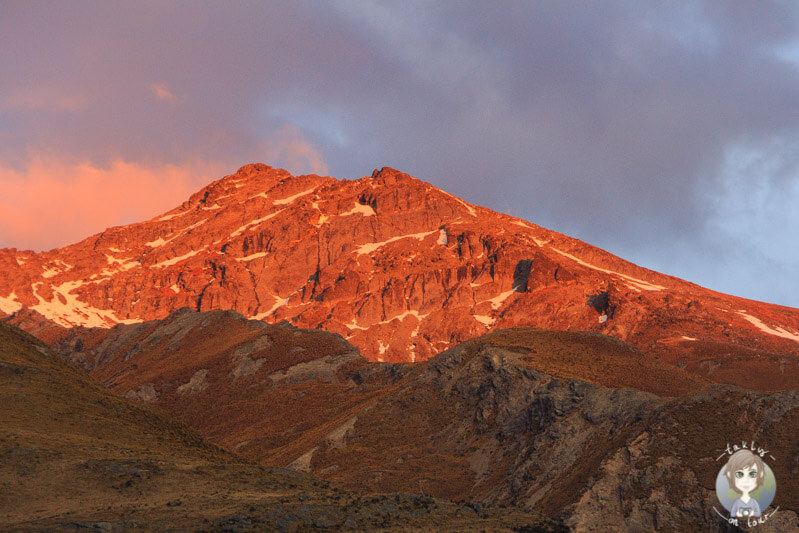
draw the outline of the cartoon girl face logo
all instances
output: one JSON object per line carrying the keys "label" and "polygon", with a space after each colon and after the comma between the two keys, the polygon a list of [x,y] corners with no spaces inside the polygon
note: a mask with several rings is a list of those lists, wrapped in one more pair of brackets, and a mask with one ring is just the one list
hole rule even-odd
{"label": "cartoon girl face logo", "polygon": [[759,517],[762,513],[757,500],[750,494],[763,485],[765,474],[765,466],[761,458],[755,455],[749,450],[740,450],[731,456],[724,469],[724,474],[728,481],[730,488],[740,496],[734,502],[730,514],[734,517],[746,517],[750,516]]}
{"label": "cartoon girl face logo", "polygon": [[759,456],[748,449],[740,449],[730,456],[727,463],[721,470],[718,475],[716,484],[717,494],[721,503],[730,513],[731,518],[741,518],[746,519],[760,517],[773,500],[776,487],[776,483],[773,473],[770,468]]}

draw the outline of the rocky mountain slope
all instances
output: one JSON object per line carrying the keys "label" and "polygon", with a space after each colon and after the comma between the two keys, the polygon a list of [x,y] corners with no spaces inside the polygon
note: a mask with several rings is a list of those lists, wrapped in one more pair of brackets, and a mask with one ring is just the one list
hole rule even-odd
{"label": "rocky mountain slope", "polygon": [[[342,335],[372,361],[421,361],[472,337],[503,328],[524,325],[549,329],[597,331],[622,339],[647,354],[701,371],[735,376],[743,368],[773,390],[795,387],[799,344],[799,311],[719,294],[684,281],[638,267],[592,246],[528,222],[467,203],[413,177],[386,167],[356,181],[311,175],[291,177],[286,171],[255,163],[208,185],[174,210],[145,222],[113,228],[73,245],[41,253],[11,249],[0,250],[0,309],[31,331],[54,338],[62,333],[56,326],[103,326],[162,318],[183,306],[198,310],[228,309],[272,323],[287,320],[303,328],[319,328]],[[734,369],[724,367],[729,359],[737,360]]]}
{"label": "rocky mountain slope", "polygon": [[648,357],[621,341],[598,333],[549,331],[526,327],[499,330],[458,345],[427,361],[415,364],[370,363],[340,336],[322,331],[298,329],[287,323],[270,325],[230,312],[199,313],[185,308],[160,321],[73,333],[57,345],[60,352],[82,366],[114,392],[167,410],[214,442],[262,464],[313,472],[344,489],[360,492],[413,492],[437,497],[538,511],[579,531],[726,531],[716,512],[715,478],[725,446],[746,439],[767,445],[776,459],[772,466],[779,481],[778,512],[760,531],[783,531],[798,528],[799,492],[791,481],[799,472],[799,392],[766,393],[713,383],[712,379]]}
{"label": "rocky mountain slope", "polygon": [[41,342],[15,328],[0,324],[0,503],[0,531],[259,531],[350,530],[379,529],[389,531],[428,530],[433,527],[448,531],[559,531],[558,526],[534,513],[465,502],[455,503],[412,494],[357,495],[329,487],[317,478],[296,472],[253,465],[208,443],[185,426],[159,411],[135,405],[113,395],[56,355]]}

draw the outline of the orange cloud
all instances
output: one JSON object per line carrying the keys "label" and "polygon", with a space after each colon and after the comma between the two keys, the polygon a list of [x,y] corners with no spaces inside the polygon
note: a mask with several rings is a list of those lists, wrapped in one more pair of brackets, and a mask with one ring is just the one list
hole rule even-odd
{"label": "orange cloud", "polygon": [[176,99],[172,92],[168,89],[166,85],[162,84],[150,84],[149,88],[157,99],[170,103],[174,103]]}
{"label": "orange cloud", "polygon": [[275,132],[263,147],[266,161],[270,161],[272,165],[281,167],[296,175],[307,173],[322,175],[328,175],[329,169],[322,154],[316,147],[305,139],[297,128],[287,124]]}
{"label": "orange cloud", "polygon": [[38,87],[36,88],[27,88],[23,91],[15,92],[10,92],[0,97],[0,108],[21,109],[55,111],[68,111],[75,112],[85,110],[88,106],[88,100],[84,95],[64,93],[56,90]]}
{"label": "orange cloud", "polygon": [[177,206],[192,193],[224,173],[222,165],[169,165],[151,166],[120,160],[114,161],[107,167],[96,167],[89,163],[66,163],[45,158],[33,158],[23,170],[16,170],[0,163],[0,247],[12,247],[23,249],[45,250],[73,243],[112,226],[121,225],[148,219]]}

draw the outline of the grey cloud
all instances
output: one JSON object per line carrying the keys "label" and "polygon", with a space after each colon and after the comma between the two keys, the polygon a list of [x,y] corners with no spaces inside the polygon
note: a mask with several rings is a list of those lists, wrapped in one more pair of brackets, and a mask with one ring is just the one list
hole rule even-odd
{"label": "grey cloud", "polygon": [[[774,53],[798,42],[799,12],[793,3],[672,2],[648,4],[601,1],[485,4],[349,2],[252,2],[171,4],[141,3],[2,4],[0,14],[0,91],[17,99],[0,99],[0,160],[19,163],[29,151],[45,150],[102,160],[116,157],[174,163],[203,157],[235,167],[270,152],[262,146],[287,124],[320,149],[333,176],[359,177],[384,164],[400,168],[470,201],[510,213],[576,236],[644,265],[731,292],[742,292],[753,263],[782,275],[793,272],[795,258],[785,251],[777,257],[776,225],[787,223],[779,213],[795,207],[797,173],[777,171],[751,178],[783,194],[784,201],[760,206],[745,234],[724,231],[735,224],[734,205],[757,187],[743,182],[738,198],[730,194],[729,149],[759,149],[765,161],[788,158],[784,148],[799,141],[799,61],[792,63]],[[761,297],[799,305],[799,289],[775,291],[770,280]],[[174,102],[154,97],[153,84],[163,85],[174,97]]]}

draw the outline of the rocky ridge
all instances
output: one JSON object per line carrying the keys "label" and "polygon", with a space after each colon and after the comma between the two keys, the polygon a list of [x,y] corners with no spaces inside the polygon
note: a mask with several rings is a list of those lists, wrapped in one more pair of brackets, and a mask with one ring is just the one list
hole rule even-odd
{"label": "rocky ridge", "polygon": [[[540,512],[578,531],[727,530],[712,509],[719,506],[713,488],[724,446],[744,439],[767,443],[777,461],[772,464],[778,480],[793,480],[799,460],[795,437],[799,432],[799,397],[796,390],[766,393],[721,385],[661,361],[652,360],[625,343],[598,333],[549,331],[526,327],[497,331],[460,344],[422,363],[370,363],[339,335],[296,328],[289,324],[269,325],[228,312],[199,313],[186,308],[161,321],[119,326],[94,337],[76,334],[57,347],[113,391],[165,409],[214,442],[262,464],[312,472],[342,488],[357,492],[414,492],[446,499],[475,501]],[[779,512],[762,531],[785,531],[798,527],[799,494],[789,481],[779,485]],[[201,371],[205,386],[180,389],[194,380]]]}
{"label": "rocky ridge", "polygon": [[7,531],[244,531],[371,530],[398,531],[439,529],[443,531],[507,531],[532,530],[548,532],[564,531],[557,523],[521,509],[502,509],[475,502],[451,502],[415,494],[355,494],[333,488],[310,474],[254,465],[207,442],[184,425],[146,406],[134,405],[106,391],[80,371],[62,360],[41,342],[16,328],[0,323],[0,400],[3,406],[0,428],[0,530]]}
{"label": "rocky ridge", "polygon": [[637,266],[594,247],[523,220],[469,204],[409,175],[386,167],[356,181],[311,175],[293,176],[283,170],[255,163],[208,185],[174,210],[145,222],[109,229],[71,246],[40,253],[10,249],[0,250],[0,311],[14,315],[25,328],[38,334],[48,327],[101,326],[163,318],[182,306],[197,310],[232,309],[248,317],[274,323],[287,320],[300,327],[324,329],[342,335],[372,361],[420,361],[469,338],[498,329],[522,325],[551,329],[597,331],[622,339],[646,353],[705,372],[735,373],[723,367],[731,356],[750,365],[750,372],[764,377],[763,384],[782,389],[796,382],[799,347],[799,310],[726,296]]}

